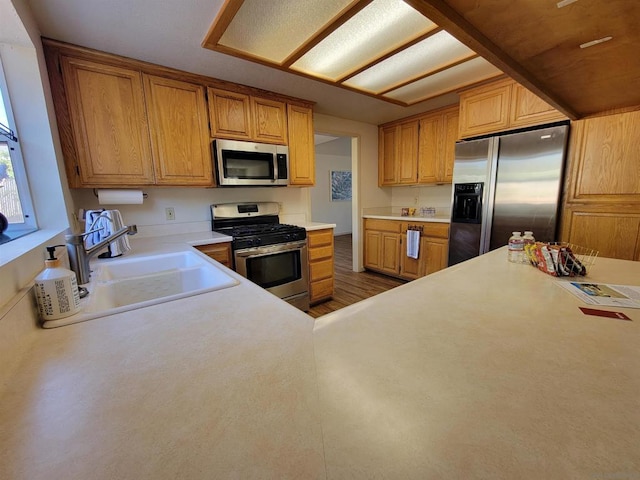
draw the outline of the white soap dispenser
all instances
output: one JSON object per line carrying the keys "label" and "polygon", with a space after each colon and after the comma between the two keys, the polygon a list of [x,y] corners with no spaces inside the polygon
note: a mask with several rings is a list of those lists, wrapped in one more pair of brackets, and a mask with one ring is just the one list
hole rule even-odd
{"label": "white soap dispenser", "polygon": [[35,279],[35,288],[39,311],[40,315],[43,320],[53,320],[67,317],[80,312],[80,297],[75,273],[61,266],[61,261],[55,257],[55,247],[64,247],[64,245],[46,246],[49,257],[45,262],[45,268]]}

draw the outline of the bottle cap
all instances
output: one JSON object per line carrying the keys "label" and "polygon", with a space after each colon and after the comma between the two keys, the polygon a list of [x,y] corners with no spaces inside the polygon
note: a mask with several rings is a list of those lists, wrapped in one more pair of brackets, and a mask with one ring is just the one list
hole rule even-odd
{"label": "bottle cap", "polygon": [[525,231],[525,233],[524,231],[525,235],[531,235],[534,233],[531,231]]}

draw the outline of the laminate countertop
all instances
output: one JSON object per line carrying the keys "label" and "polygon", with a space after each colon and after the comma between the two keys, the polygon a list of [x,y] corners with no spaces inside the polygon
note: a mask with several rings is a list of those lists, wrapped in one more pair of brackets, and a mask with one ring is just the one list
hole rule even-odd
{"label": "laminate countertop", "polygon": [[[314,320],[246,280],[235,287],[60,328],[38,331],[0,392],[0,479],[199,479],[220,478],[438,479],[442,478],[567,479],[637,478],[640,473],[640,354],[640,310],[622,309],[632,322],[581,314],[578,299],[554,284],[556,280],[528,266],[508,263],[503,248]],[[588,281],[639,285],[640,263],[599,258]]]}

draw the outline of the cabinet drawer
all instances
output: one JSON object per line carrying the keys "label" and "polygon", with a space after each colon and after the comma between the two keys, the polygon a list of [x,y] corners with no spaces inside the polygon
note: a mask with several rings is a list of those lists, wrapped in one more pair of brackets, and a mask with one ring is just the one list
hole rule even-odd
{"label": "cabinet drawer", "polygon": [[364,228],[366,229],[382,231],[386,231],[398,233],[401,231],[401,222],[392,220],[378,219],[372,219],[366,218],[364,224]]}
{"label": "cabinet drawer", "polygon": [[327,297],[331,297],[333,295],[334,285],[333,278],[330,278],[322,280],[316,282],[312,282],[310,286],[310,296],[313,301],[323,298]]}
{"label": "cabinet drawer", "polygon": [[331,245],[333,244],[333,229],[329,229],[325,230],[312,231],[307,233],[307,239],[309,248],[320,247],[320,246]]}
{"label": "cabinet drawer", "polygon": [[326,278],[333,277],[333,273],[334,267],[332,259],[324,260],[310,264],[309,275],[311,282]]}
{"label": "cabinet drawer", "polygon": [[449,230],[449,224],[444,223],[428,222],[402,222],[401,230],[403,234],[405,232],[411,227],[422,227],[421,236],[443,238],[448,238]]}
{"label": "cabinet drawer", "polygon": [[329,258],[329,259],[333,257],[333,246],[331,245],[322,247],[318,247],[311,249],[309,249],[308,254],[309,262],[313,262],[320,259]]}

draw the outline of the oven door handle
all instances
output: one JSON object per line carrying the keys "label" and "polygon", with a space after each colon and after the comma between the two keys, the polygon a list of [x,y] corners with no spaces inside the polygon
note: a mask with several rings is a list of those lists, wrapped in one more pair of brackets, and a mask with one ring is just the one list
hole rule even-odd
{"label": "oven door handle", "polygon": [[286,243],[281,243],[273,245],[261,246],[241,249],[235,250],[234,254],[238,257],[263,256],[275,253],[297,250],[306,248],[306,240],[298,241]]}

